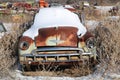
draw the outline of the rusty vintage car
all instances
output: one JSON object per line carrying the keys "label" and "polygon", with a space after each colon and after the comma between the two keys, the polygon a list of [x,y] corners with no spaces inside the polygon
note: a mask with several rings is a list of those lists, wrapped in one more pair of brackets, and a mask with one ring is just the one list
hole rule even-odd
{"label": "rusty vintage car", "polygon": [[51,63],[59,65],[72,65],[75,63],[77,63],[87,61],[91,61],[93,64],[96,59],[97,56],[94,50],[95,50],[95,48],[93,40],[93,35],[89,32],[87,31],[86,27],[83,26],[80,21],[78,15],[68,10],[63,7],[49,7],[47,8],[41,8],[37,14],[36,14],[33,25],[32,24],[31,28],[24,32],[19,42],[19,59],[20,63],[22,66],[33,65],[39,65],[43,64],[47,65]]}

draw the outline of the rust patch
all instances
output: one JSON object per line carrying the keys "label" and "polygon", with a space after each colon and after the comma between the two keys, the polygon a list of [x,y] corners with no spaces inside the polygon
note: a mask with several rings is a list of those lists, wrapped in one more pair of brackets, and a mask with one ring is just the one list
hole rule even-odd
{"label": "rust patch", "polygon": [[88,38],[93,37],[95,36],[91,33],[87,31],[85,35],[81,38],[78,40],[81,42],[85,42]]}
{"label": "rust patch", "polygon": [[77,10],[73,8],[65,8],[72,12],[76,12]]}
{"label": "rust patch", "polygon": [[43,28],[39,30],[39,35],[35,38],[36,44],[36,46],[70,46],[74,47],[77,46],[77,33],[78,29],[74,27],[67,27],[61,26],[63,27],[55,27],[47,28]]}
{"label": "rust patch", "polygon": [[20,40],[19,44],[20,43],[23,41],[24,41],[28,42],[30,44],[34,43],[32,42],[34,41],[30,38],[26,36],[23,36]]}

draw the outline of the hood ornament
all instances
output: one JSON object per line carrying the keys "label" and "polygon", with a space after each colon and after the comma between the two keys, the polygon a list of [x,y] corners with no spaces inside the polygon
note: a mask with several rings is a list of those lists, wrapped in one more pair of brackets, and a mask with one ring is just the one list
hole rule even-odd
{"label": "hood ornament", "polygon": [[65,41],[60,39],[60,36],[55,37],[57,36],[51,36],[53,37],[50,37],[46,40],[46,44],[50,45],[48,44],[54,45],[64,43]]}

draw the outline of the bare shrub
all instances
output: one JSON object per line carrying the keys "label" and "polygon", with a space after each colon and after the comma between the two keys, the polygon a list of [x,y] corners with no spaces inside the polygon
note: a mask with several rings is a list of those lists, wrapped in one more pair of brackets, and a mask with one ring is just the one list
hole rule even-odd
{"label": "bare shrub", "polygon": [[97,36],[95,36],[96,40],[97,53],[98,53],[100,59],[99,59],[101,63],[99,64],[103,65],[100,67],[103,68],[103,66],[107,66],[106,67],[105,71],[116,73],[120,73],[120,65],[119,67],[120,63],[120,57],[119,59],[120,55],[120,34],[119,36],[120,30],[120,22],[114,21],[110,21],[103,26],[108,26],[106,27],[100,27],[102,26],[98,27],[95,31],[95,35]]}
{"label": "bare shrub", "polygon": [[6,75],[10,75],[9,72],[11,70],[9,70],[12,65],[14,65],[14,64],[16,60],[17,49],[17,45],[18,39],[21,34],[23,30],[21,29],[18,28],[20,27],[16,27],[16,26],[12,28],[15,30],[11,31],[13,32],[7,33],[0,39],[0,45],[1,43],[0,48],[0,75],[1,77]]}
{"label": "bare shrub", "polygon": [[[29,16],[25,16],[25,14],[23,18],[22,16],[22,22],[17,23],[15,22],[10,21],[12,20],[7,19],[5,19],[6,21],[9,20],[13,25],[11,26],[12,28],[10,32],[6,32],[2,38],[0,40],[0,77],[5,77],[7,75],[11,77],[13,77],[9,74],[11,74],[10,71],[11,73],[10,69],[13,69],[10,67],[13,67],[18,58],[17,59],[18,54],[17,49],[18,51],[18,46],[17,48],[18,44],[19,38],[24,31],[30,27],[32,22],[27,22],[31,20],[31,17]],[[6,18],[7,16],[4,17]],[[19,25],[22,24],[21,26]]]}
{"label": "bare shrub", "polygon": [[73,77],[79,77],[88,75],[94,72],[93,71],[93,70],[90,69],[90,65],[87,61],[83,63],[73,63],[73,65],[68,65],[70,66],[66,65],[68,66],[63,65],[65,66],[61,65],[53,65],[55,64],[46,65],[42,64],[44,65],[34,66],[35,69],[36,67],[36,69],[34,72],[32,69],[28,71],[22,73],[23,75],[28,76],[49,76],[53,77],[58,76],[56,77],[60,76],[58,77],[62,76]]}

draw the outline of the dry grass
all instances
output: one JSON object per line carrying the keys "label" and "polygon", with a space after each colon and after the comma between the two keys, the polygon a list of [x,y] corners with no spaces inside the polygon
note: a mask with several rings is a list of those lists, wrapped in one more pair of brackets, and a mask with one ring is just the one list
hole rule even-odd
{"label": "dry grass", "polygon": [[[120,22],[118,21],[108,21],[107,19],[104,25],[101,25],[94,31],[95,35],[96,42],[97,52],[100,57],[99,62],[100,60],[100,67],[98,70],[98,71],[102,70],[100,68],[104,68],[105,68],[106,73],[107,72],[120,73],[120,40],[120,34],[119,36],[120,30]],[[17,58],[16,54],[17,52],[17,44],[19,36],[20,36],[25,29],[26,28],[18,27],[14,26],[13,28],[13,32],[9,33],[10,34],[5,34],[0,40],[0,59],[0,74],[1,78],[3,76],[10,75],[10,69],[12,65],[13,67]],[[31,76],[29,75],[35,76],[39,75],[44,76],[70,76],[74,77],[83,76],[93,73],[92,72],[89,67],[89,64],[88,66],[84,65],[76,65],[70,69],[66,69],[59,71],[54,70],[52,71],[43,69],[42,71],[36,72],[31,72],[23,73],[23,75],[24,75]],[[88,14],[87,19],[92,19],[96,20],[96,17],[94,17],[98,15],[94,15],[94,13],[91,13],[91,15],[89,15]],[[6,22],[8,21],[12,18],[9,16],[10,18],[5,18],[2,20]],[[98,19],[102,20],[101,19],[103,20],[104,16],[101,16],[103,17]],[[27,21],[25,17],[23,17],[23,20]],[[2,16],[1,18],[3,18]],[[106,67],[103,67],[104,66]]]}
{"label": "dry grass", "polygon": [[[12,66],[13,68],[16,61],[17,61],[18,53],[17,51],[18,47],[17,48],[19,37],[20,37],[22,33],[26,28],[22,26],[19,27],[17,23],[19,22],[15,22],[11,21],[11,17],[13,16],[10,15],[8,16],[3,16],[6,18],[2,19],[4,17],[1,17],[1,21],[7,22],[11,22],[13,23],[12,32],[8,33],[10,34],[5,34],[5,36],[4,36],[0,39],[0,43],[3,45],[0,45],[1,48],[0,49],[1,52],[0,53],[1,57],[0,58],[1,63],[0,61],[0,76],[2,77],[7,76],[5,75],[11,76],[11,70],[10,70]],[[45,76],[49,75],[47,76],[74,76],[72,77],[78,76],[76,77],[80,76],[87,75],[91,73],[91,72],[88,67],[88,66],[86,67],[85,65],[81,66],[75,65],[70,69],[66,69],[56,70],[59,68],[56,68],[52,70],[51,71],[51,67],[48,67],[47,71],[44,67],[43,65],[43,70],[41,71],[38,70],[38,72],[33,72],[31,73],[32,72],[22,73],[25,75],[30,75],[34,76],[38,75]],[[23,18],[22,16],[22,21],[21,19],[20,23],[27,22],[26,18],[27,19],[26,17],[25,19],[25,14]],[[29,17],[28,20],[30,19]],[[37,74],[35,75],[33,74]]]}
{"label": "dry grass", "polygon": [[11,66],[13,66],[17,58],[16,59],[17,49],[17,45],[18,39],[21,34],[23,30],[21,29],[18,28],[20,27],[15,27],[17,26],[13,27],[13,29],[15,29],[13,32],[7,33],[0,39],[0,44],[1,42],[0,49],[0,56],[1,54],[0,59],[0,76],[10,75],[9,74],[9,70]]}
{"label": "dry grass", "polygon": [[84,9],[85,17],[86,20],[98,20],[96,21],[104,20],[105,17],[110,16],[110,13],[108,11],[104,11],[97,9],[96,10],[94,6],[89,6],[91,7],[87,7]]}
{"label": "dry grass", "polygon": [[26,22],[31,19],[30,15],[31,16],[30,14],[18,13],[20,14],[8,14],[10,15],[4,14],[0,14],[0,21],[8,23],[10,22],[15,23],[22,23]]}
{"label": "dry grass", "polygon": [[[23,26],[19,26],[18,23],[11,21],[10,15],[6,16],[1,17],[4,18],[0,20],[3,22],[10,22],[14,24],[10,27],[12,27],[11,32],[9,32],[5,33],[5,34],[0,40],[0,77],[5,77],[6,75],[11,76],[10,69],[11,69],[13,68],[10,68],[14,66],[17,59],[18,52],[17,51],[18,48],[17,47],[19,38],[23,32],[26,28]],[[26,18],[24,21],[22,18],[22,22],[19,22],[19,24],[23,24],[21,23],[28,21],[26,20],[30,20],[30,18]]]}
{"label": "dry grass", "polygon": [[107,20],[109,21],[105,22],[105,24],[99,27],[95,30],[95,35],[96,35],[95,37],[96,39],[97,53],[100,57],[101,67],[101,69],[103,65],[104,66],[106,66],[106,72],[115,73],[120,73],[120,57],[119,59],[120,55],[120,34],[119,36],[120,30],[120,21],[111,21]]}
{"label": "dry grass", "polygon": [[78,65],[77,63],[76,65],[70,66],[65,66],[67,67],[63,66],[46,66],[48,68],[44,68],[46,67],[44,66],[42,70],[40,69],[39,71],[39,69],[35,71],[31,71],[23,72],[22,74],[26,76],[49,76],[53,77],[58,76],[56,77],[60,76],[58,77],[62,76],[66,76],[69,77],[67,76],[72,77],[78,77],[88,75],[92,73],[92,71],[89,67],[88,65],[84,64],[80,64]]}

